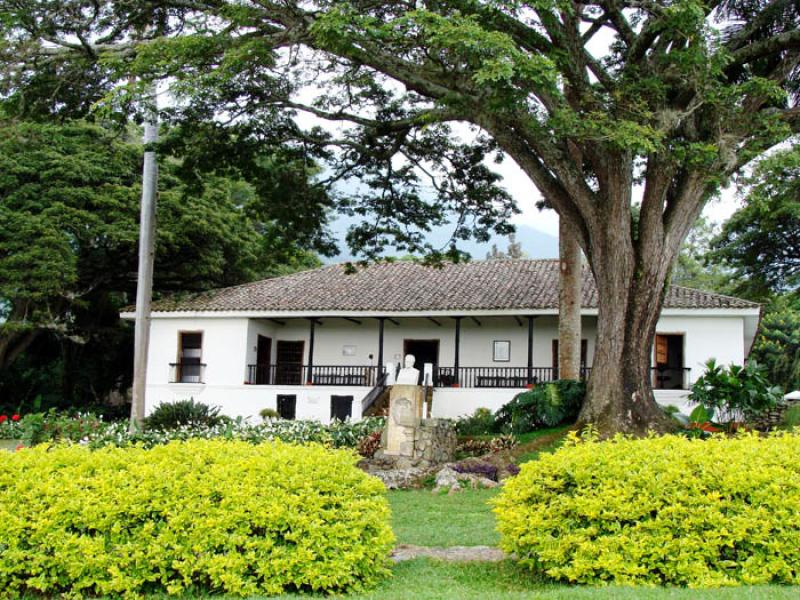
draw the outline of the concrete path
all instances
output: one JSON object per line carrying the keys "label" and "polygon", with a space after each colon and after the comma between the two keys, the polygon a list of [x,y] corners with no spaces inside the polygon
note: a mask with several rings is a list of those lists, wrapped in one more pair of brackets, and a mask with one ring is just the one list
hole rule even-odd
{"label": "concrete path", "polygon": [[448,561],[463,562],[475,561],[492,562],[502,561],[507,557],[499,548],[487,546],[465,546],[443,547],[427,547],[401,544],[395,547],[391,558],[396,562],[420,558],[429,558]]}

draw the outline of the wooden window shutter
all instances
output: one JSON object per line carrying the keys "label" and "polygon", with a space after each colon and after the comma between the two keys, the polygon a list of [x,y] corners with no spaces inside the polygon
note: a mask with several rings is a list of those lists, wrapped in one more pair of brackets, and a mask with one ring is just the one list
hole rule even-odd
{"label": "wooden window shutter", "polygon": [[655,341],[655,360],[657,365],[663,365],[668,363],[668,345],[666,336],[657,334]]}

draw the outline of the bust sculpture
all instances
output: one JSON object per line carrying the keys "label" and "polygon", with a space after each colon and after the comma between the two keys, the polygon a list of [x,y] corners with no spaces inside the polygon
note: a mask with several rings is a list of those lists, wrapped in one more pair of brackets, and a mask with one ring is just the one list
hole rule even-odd
{"label": "bust sculpture", "polygon": [[420,371],[414,367],[415,362],[415,358],[412,354],[405,355],[404,364],[404,368],[400,369],[395,383],[401,385],[418,385]]}

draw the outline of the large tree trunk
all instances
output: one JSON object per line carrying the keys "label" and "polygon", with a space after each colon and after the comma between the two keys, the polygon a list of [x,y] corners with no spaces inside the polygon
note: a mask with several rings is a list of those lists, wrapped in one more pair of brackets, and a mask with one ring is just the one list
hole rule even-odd
{"label": "large tree trunk", "polygon": [[593,425],[603,434],[623,432],[641,435],[651,431],[664,431],[671,428],[671,423],[656,403],[653,395],[650,372],[652,343],[661,303],[663,286],[649,289],[635,283],[631,272],[612,277],[602,271],[595,273],[598,288],[599,304],[597,341],[587,397],[578,419],[581,425]]}
{"label": "large tree trunk", "polygon": [[[676,250],[669,248],[660,229],[652,227],[650,220],[655,220],[656,212],[641,215],[635,236],[633,232],[630,201],[609,203],[608,208],[593,228],[592,251],[589,260],[597,287],[598,301],[598,334],[587,397],[579,416],[579,424],[592,424],[604,435],[620,432],[642,435],[650,431],[666,431],[673,428],[673,424],[655,402],[650,372],[652,345],[663,302],[664,293]],[[632,187],[629,172],[621,169],[618,173],[613,172],[608,185],[622,194],[629,194]]]}
{"label": "large tree trunk", "polygon": [[559,337],[558,353],[559,367],[559,379],[580,379],[581,339],[581,251],[577,238],[569,229],[565,221],[561,219],[559,225]]}

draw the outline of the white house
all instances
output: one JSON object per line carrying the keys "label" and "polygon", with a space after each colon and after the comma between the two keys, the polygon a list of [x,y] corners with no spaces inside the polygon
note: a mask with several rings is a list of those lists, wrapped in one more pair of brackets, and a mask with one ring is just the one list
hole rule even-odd
{"label": "white house", "polygon": [[[229,416],[256,416],[263,408],[276,408],[284,417],[328,421],[333,417],[359,419],[379,397],[405,354],[413,354],[421,371],[429,363],[424,383],[430,385],[432,417],[455,417],[471,413],[478,407],[498,408],[528,387],[557,378],[557,336],[558,262],[553,260],[492,260],[432,268],[409,262],[375,264],[348,275],[341,264],[195,295],[184,299],[170,299],[154,304],[147,378],[147,411],[159,403],[189,398],[220,407]],[[667,292],[653,352],[653,384],[658,402],[684,407],[688,386],[701,374],[704,362],[712,357],[721,363],[744,363],[759,323],[760,306],[741,299],[674,286]],[[592,364],[597,326],[596,290],[589,271],[584,269],[582,362],[587,374]]]}

